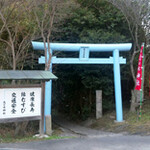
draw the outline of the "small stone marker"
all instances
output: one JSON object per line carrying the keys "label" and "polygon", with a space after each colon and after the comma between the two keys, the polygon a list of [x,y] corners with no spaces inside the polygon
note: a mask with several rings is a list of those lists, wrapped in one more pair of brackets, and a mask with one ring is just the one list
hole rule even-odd
{"label": "small stone marker", "polygon": [[96,119],[98,119],[102,117],[102,90],[96,90]]}

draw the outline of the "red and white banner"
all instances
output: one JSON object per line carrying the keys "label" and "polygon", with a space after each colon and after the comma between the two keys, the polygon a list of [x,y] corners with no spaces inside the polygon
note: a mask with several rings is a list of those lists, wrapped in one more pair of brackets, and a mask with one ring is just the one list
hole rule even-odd
{"label": "red and white banner", "polygon": [[136,85],[135,90],[141,90],[142,84],[142,65],[143,57],[143,53],[144,43],[141,48],[141,49],[138,62],[138,66],[136,80]]}

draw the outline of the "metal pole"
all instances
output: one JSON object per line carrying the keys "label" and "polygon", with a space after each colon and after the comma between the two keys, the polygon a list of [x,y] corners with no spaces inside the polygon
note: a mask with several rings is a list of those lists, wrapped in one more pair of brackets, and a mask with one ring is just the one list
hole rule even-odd
{"label": "metal pole", "polygon": [[141,79],[142,77],[141,82],[142,82],[141,85],[140,98],[140,105],[139,116],[139,120],[141,120],[142,110],[143,94],[144,90],[143,92],[144,87],[143,89],[144,83],[144,52],[145,50],[144,43],[142,44],[143,48],[143,51],[142,58],[143,56],[142,61],[142,75]]}
{"label": "metal pole", "polygon": [[116,110],[116,121],[119,122],[123,122],[123,116],[122,103],[122,99],[121,88],[121,84],[120,71],[119,56],[119,50],[117,49],[113,51],[114,67],[114,73],[115,89],[115,94]]}

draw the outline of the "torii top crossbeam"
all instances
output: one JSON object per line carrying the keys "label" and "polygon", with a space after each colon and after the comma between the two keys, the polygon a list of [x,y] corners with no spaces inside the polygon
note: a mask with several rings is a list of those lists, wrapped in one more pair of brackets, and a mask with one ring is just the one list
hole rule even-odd
{"label": "torii top crossbeam", "polygon": [[[53,64],[114,64],[114,60],[112,57],[108,58],[90,58],[90,53],[93,52],[110,52],[115,50],[124,51],[128,51],[131,49],[131,45],[130,43],[124,44],[85,44],[63,43],[50,43],[51,53],[54,51],[58,51],[75,52],[79,52],[79,58],[58,58],[55,56],[52,57],[51,62]],[[36,50],[44,50],[44,46],[43,42],[32,42],[33,48]],[[126,59],[119,57],[119,64],[124,64],[126,63]],[[45,57],[41,56],[41,58],[39,58],[39,62],[40,64],[44,64],[45,62]],[[48,47],[47,43],[46,46]]]}
{"label": "torii top crossbeam", "polygon": [[[92,52],[104,52],[115,51],[113,50],[118,49],[120,51],[129,51],[131,48],[132,44],[130,43],[125,43],[127,44],[122,43],[118,44],[88,44],[72,43],[50,43],[50,48],[54,51],[79,51],[81,47],[82,48],[90,48],[88,49]],[[37,50],[44,50],[44,46],[43,42],[34,42],[33,40],[32,44],[34,49]]]}

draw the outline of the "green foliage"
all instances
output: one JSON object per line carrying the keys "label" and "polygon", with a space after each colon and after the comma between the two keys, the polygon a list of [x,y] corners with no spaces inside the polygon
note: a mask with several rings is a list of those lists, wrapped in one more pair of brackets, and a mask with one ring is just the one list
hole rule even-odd
{"label": "green foliage", "polygon": [[[53,102],[53,106],[55,109],[56,104],[60,106],[59,109],[60,111],[65,113],[74,119],[76,118],[84,120],[91,116],[95,111],[95,90],[102,90],[103,94],[103,108],[104,112],[110,110],[114,109],[114,90],[113,69],[113,65],[62,65],[55,68],[55,73],[59,79],[55,85],[54,94],[55,96]],[[96,7],[88,1],[91,4],[81,2],[81,7],[76,8],[72,14],[71,17],[65,20],[65,25],[63,26],[64,30],[60,39],[59,38],[60,42],[86,43],[116,43],[129,42],[130,40],[129,34],[128,27],[122,14],[116,9],[109,4],[104,1],[95,1]],[[91,53],[89,57],[98,58],[107,58],[113,54],[109,53]],[[64,57],[69,54],[62,53],[63,58]],[[72,56],[76,56],[76,54],[72,54]],[[58,55],[61,56],[61,54]]]}
{"label": "green foliage", "polygon": [[122,14],[118,10],[108,3],[105,2],[105,1],[101,1],[96,4],[96,8],[93,6],[94,4],[89,7],[87,3],[81,3],[83,6],[80,7],[75,10],[71,17],[66,20],[66,24],[64,27],[64,35],[62,39],[59,40],[61,40],[71,42],[100,43],[105,43],[126,42],[130,40],[129,37],[129,33],[125,19]]}
{"label": "green foliage", "polygon": [[[52,28],[51,39],[56,40],[60,42],[85,43],[117,43],[128,42],[131,40],[129,34],[128,28],[122,13],[115,8],[110,4],[103,0],[96,0],[92,1],[88,0],[78,0],[78,4],[75,5],[73,1],[68,1],[74,5],[65,10],[60,8],[61,13],[56,13],[58,18],[54,19],[54,27]],[[110,109],[114,104],[114,94],[113,69],[111,65],[73,65],[56,66],[54,70],[55,74],[60,78],[54,85],[54,98],[53,105],[54,107],[58,106],[60,110],[73,117],[71,118],[79,118],[84,120],[92,114],[95,110],[95,90],[103,90],[104,111]],[[48,12],[51,12],[52,7],[44,3],[39,6],[37,1],[37,8],[33,10],[27,11],[23,11],[24,6],[28,5],[32,1],[24,1],[22,7],[16,7],[9,19],[10,30],[16,39],[14,43],[16,54],[20,53],[18,50],[22,42],[24,37],[27,36],[28,38],[23,40],[29,43],[31,41],[33,34],[36,35],[36,39],[41,39],[41,38],[38,26],[34,16],[34,10],[40,20],[42,21],[44,15],[44,11],[47,12],[44,20],[43,21],[44,34],[47,35],[48,28],[50,24],[50,17]],[[24,55],[31,51],[28,46],[24,48],[26,49],[21,49],[21,55],[18,55],[17,66],[19,69],[23,67],[26,69],[33,68],[33,59],[32,55]],[[12,59],[10,50],[8,46],[2,42],[0,42],[0,54],[0,58],[1,62],[6,62],[6,64],[1,65],[1,68],[7,68],[7,69],[12,67]],[[112,55],[111,53],[91,53],[89,57],[98,58],[106,58]],[[73,57],[78,57],[79,53],[59,53],[58,55],[62,57],[68,56]],[[4,31],[0,36],[5,40],[9,40],[8,32]],[[61,16],[64,12],[66,16],[66,11],[67,9],[70,13],[69,17]],[[6,15],[10,11],[11,7],[8,6],[5,10]],[[8,50],[8,56],[4,54],[3,49]],[[128,74],[128,69],[123,68],[124,73]],[[34,69],[38,69],[44,67],[38,66],[34,66]],[[122,82],[126,83],[125,74]],[[18,31],[15,35],[16,28],[17,27]],[[0,27],[2,27],[2,24],[0,20]],[[28,58],[24,58],[24,56],[28,56]],[[38,22],[41,24],[43,22]],[[18,58],[22,58],[21,60]]]}
{"label": "green foliage", "polygon": [[9,133],[4,136],[6,137],[0,136],[0,143],[16,143],[20,142],[18,143],[23,142],[30,142],[37,141],[41,140],[39,141],[43,140],[41,141],[46,140],[53,140],[64,139],[75,138],[72,136],[64,136],[54,135],[47,137],[40,138],[38,137],[34,137],[33,135],[29,135],[23,136],[25,137],[19,136],[15,137]]}
{"label": "green foliage", "polygon": [[5,6],[4,5],[1,9],[0,26],[1,35],[0,33],[0,59],[3,60],[1,64],[1,68],[6,69],[13,69],[11,68],[23,69],[24,65],[28,65],[29,58],[31,63],[31,52],[29,48],[30,43],[33,36],[34,32],[36,32],[36,27],[35,20],[31,14],[32,14],[30,9],[29,8],[29,3],[26,2],[28,1],[11,1],[7,0],[3,2]]}

